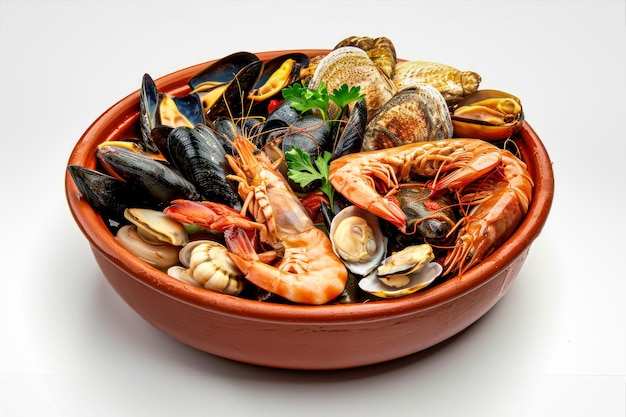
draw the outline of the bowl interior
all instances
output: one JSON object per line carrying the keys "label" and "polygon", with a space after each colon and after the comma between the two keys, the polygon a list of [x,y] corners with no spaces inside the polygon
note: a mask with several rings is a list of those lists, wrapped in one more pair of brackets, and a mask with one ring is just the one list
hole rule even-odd
{"label": "bowl interior", "polygon": [[[217,310],[224,314],[240,316],[261,320],[318,323],[352,320],[377,320],[388,315],[401,315],[420,310],[424,310],[459,297],[484,283],[498,271],[504,268],[527,251],[531,243],[539,234],[545,223],[552,203],[554,183],[551,161],[542,142],[528,123],[524,122],[521,131],[517,134],[519,150],[535,183],[532,203],[526,216],[512,236],[496,251],[461,277],[456,277],[431,288],[406,297],[361,304],[310,306],[273,304],[234,297],[196,288],[181,282],[147,265],[121,247],[107,228],[103,220],[80,195],[70,175],[66,173],[65,185],[67,202],[74,219],[94,250],[98,251],[135,279],[168,296],[204,309]],[[138,137],[139,91],[135,91],[115,104],[101,115],[85,132],[76,145],[68,160],[68,165],[81,165],[92,168],[96,166],[95,151],[98,144],[107,140],[124,137]],[[210,62],[183,69],[155,80],[159,90],[174,95],[184,94],[188,91],[187,80]],[[261,59],[267,60],[290,50],[256,53]],[[327,50],[301,50],[313,57]]]}

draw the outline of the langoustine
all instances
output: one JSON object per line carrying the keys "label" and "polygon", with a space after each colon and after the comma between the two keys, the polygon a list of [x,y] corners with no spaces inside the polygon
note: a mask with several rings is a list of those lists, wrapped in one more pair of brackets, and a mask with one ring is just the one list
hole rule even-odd
{"label": "langoustine", "polygon": [[234,263],[244,274],[246,279],[263,289],[297,303],[310,304],[324,304],[339,296],[344,289],[347,281],[347,270],[343,263],[332,250],[330,240],[324,232],[316,227],[298,198],[293,192],[280,172],[273,168],[268,158],[262,152],[254,154],[256,148],[246,137],[239,136],[233,141],[239,157],[228,156],[230,165],[236,173],[228,177],[238,182],[238,190],[244,201],[244,209],[248,210],[256,221],[265,226],[261,233],[261,240],[283,254],[276,265],[264,263],[254,251],[238,251],[228,253]]}
{"label": "langoustine", "polygon": [[447,254],[443,262],[445,273],[457,272],[462,273],[482,260],[510,236],[526,213],[532,197],[533,183],[524,163],[508,151],[481,140],[459,138],[445,140],[416,143],[382,150],[352,154],[333,161],[330,166],[329,180],[338,192],[354,204],[371,212],[394,225],[402,232],[406,232],[407,218],[396,202],[389,197],[397,191],[400,182],[409,180],[412,176],[429,178],[427,185],[433,191],[446,190],[459,195],[459,201],[467,205],[469,212],[459,223],[455,248]]}

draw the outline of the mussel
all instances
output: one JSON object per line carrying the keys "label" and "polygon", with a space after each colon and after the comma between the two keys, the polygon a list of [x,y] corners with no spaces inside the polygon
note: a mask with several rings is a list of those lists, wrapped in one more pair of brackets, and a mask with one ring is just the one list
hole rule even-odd
{"label": "mussel", "polygon": [[433,195],[429,188],[417,185],[404,184],[399,189],[396,195],[398,204],[407,217],[407,234],[395,234],[395,240],[400,246],[416,242],[425,242],[439,246],[447,244],[457,220],[457,216],[452,208],[453,204],[447,197]]}
{"label": "mussel", "polygon": [[300,80],[300,73],[302,69],[307,67],[309,63],[309,56],[303,53],[294,52],[280,55],[268,61],[264,64],[263,70],[259,78],[248,95],[249,99],[256,103],[266,101],[280,93],[283,88],[291,84]]}
{"label": "mussel", "polygon": [[136,184],[127,182],[93,169],[77,165],[69,165],[67,169],[82,196],[91,206],[94,210],[104,218],[108,218],[113,220],[117,223],[122,222],[124,218],[123,215],[124,210],[129,207],[154,207],[159,205],[160,201],[154,198],[140,186]]}
{"label": "mussel", "polygon": [[200,194],[207,200],[223,203],[237,210],[241,209],[241,200],[237,192],[235,184],[229,181],[226,177],[230,171],[225,155],[225,151],[221,143],[223,139],[218,133],[206,126],[193,128],[179,127],[171,131],[167,139],[167,146],[172,162],[197,188]]}
{"label": "mussel", "polygon": [[197,94],[201,101],[206,117],[212,119],[218,116],[227,116],[238,117],[242,115],[242,111],[247,108],[249,101],[248,94],[253,89],[262,73],[264,64],[256,55],[246,52],[238,52],[223,58],[207,67],[190,79],[189,85],[192,89],[191,94]]}
{"label": "mussel", "polygon": [[363,143],[368,117],[367,107],[365,99],[361,99],[355,103],[352,109],[345,109],[349,113],[346,120],[336,124],[334,130],[331,136],[333,138],[332,159],[336,159],[343,156],[360,151]]}
{"label": "mussel", "polygon": [[155,83],[151,76],[147,73],[143,75],[141,87],[139,104],[140,106],[139,121],[142,138],[146,146],[150,151],[154,152],[158,151],[158,146],[152,141],[151,132],[157,126],[156,115],[158,106],[159,94]]}
{"label": "mussel", "polygon": [[154,199],[163,203],[168,203],[173,200],[179,198],[194,200],[200,199],[200,195],[195,186],[181,174],[167,165],[146,155],[117,146],[101,146],[97,148],[96,155],[98,159],[110,174],[118,177],[142,190]]}
{"label": "mussel", "polygon": [[173,128],[180,126],[194,127],[196,125],[205,123],[205,116],[202,103],[199,96],[195,94],[190,94],[180,97],[173,96],[163,93],[159,93],[158,107],[156,115],[156,127],[161,126],[165,126]]}
{"label": "mussel", "polygon": [[454,128],[454,135],[458,137],[472,137],[492,141],[510,138],[515,132],[519,130],[524,120],[524,115],[520,99],[509,93],[497,90],[479,90],[459,102],[453,111],[451,117]]}

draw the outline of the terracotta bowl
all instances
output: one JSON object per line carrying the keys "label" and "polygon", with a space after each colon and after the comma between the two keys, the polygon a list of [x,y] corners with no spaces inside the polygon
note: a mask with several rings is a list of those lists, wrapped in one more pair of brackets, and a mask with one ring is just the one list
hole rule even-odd
{"label": "terracotta bowl", "polygon": [[[181,282],[145,264],[118,244],[101,219],[80,195],[70,176],[65,176],[66,196],[73,217],[91,246],[94,256],[106,279],[123,300],[150,324],[181,342],[214,355],[251,364],[280,368],[318,370],[349,368],[378,363],[406,356],[436,345],[465,329],[491,309],[505,293],[523,265],[532,243],[544,226],[552,203],[554,183],[550,158],[540,139],[528,123],[524,123],[518,139],[520,152],[535,182],[533,201],[529,211],[516,232],[494,253],[460,278],[455,278],[411,296],[385,301],[346,305],[302,306],[265,303],[225,295],[196,288]],[[76,144],[68,163],[95,168],[95,147],[103,141],[136,133],[139,91],[136,91],[112,106],[91,125]],[[203,63],[173,73],[156,80],[159,90],[175,95],[185,93],[187,79],[208,64]],[[261,59],[266,60],[286,51],[258,53]],[[312,56],[326,50],[306,50]]]}

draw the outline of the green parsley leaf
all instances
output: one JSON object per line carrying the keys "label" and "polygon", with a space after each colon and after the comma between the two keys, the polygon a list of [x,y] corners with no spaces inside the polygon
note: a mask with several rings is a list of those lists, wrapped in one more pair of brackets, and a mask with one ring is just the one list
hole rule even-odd
{"label": "green parsley leaf", "polygon": [[285,153],[288,170],[287,174],[290,179],[298,184],[303,188],[315,180],[320,180],[321,183],[320,190],[329,198],[330,206],[333,207],[333,203],[334,189],[328,178],[329,174],[329,164],[332,156],[330,152],[326,151],[316,159],[313,165],[309,155],[298,147],[294,147]]}
{"label": "green parsley leaf", "polygon": [[347,84],[343,83],[338,89],[333,90],[333,94],[330,95],[330,99],[341,109],[342,109],[353,101],[357,101],[361,99],[366,95],[360,93],[360,86],[354,86],[350,88]]}
{"label": "green parsley leaf", "polygon": [[284,99],[290,102],[291,107],[303,113],[310,111],[319,110],[322,114],[324,120],[328,120],[327,111],[328,103],[330,99],[328,93],[325,83],[321,83],[317,90],[310,89],[298,83],[295,83],[290,86],[286,87],[281,91]]}

